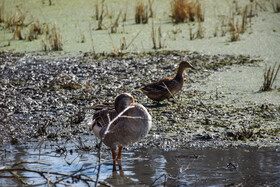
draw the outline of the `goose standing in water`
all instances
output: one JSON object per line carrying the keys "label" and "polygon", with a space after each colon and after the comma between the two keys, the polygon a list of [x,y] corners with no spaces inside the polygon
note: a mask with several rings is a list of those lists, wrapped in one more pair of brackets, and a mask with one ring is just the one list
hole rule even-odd
{"label": "goose standing in water", "polygon": [[[108,125],[109,121],[114,119],[121,112],[128,107],[132,107],[123,113],[110,127],[103,140],[103,143],[111,149],[113,160],[113,171],[116,171],[116,160],[121,160],[122,151],[123,147],[127,145],[132,144],[138,141],[147,135],[152,125],[152,120],[151,116],[143,105],[135,103],[134,99],[131,94],[127,93],[119,94],[115,99],[114,106],[114,110],[108,110],[104,109],[94,114],[92,123],[91,128],[96,136],[101,139],[105,132]],[[116,152],[117,148],[119,149],[117,155]]]}
{"label": "goose standing in water", "polygon": [[183,61],[179,64],[179,67],[177,73],[175,77],[170,77],[164,78],[156,82],[147,84],[143,86],[143,87],[139,89],[141,91],[151,99],[155,101],[159,102],[163,100],[168,99],[173,96],[182,89],[182,87],[184,83],[184,74],[183,74],[185,69],[190,68],[195,69],[189,62]]}

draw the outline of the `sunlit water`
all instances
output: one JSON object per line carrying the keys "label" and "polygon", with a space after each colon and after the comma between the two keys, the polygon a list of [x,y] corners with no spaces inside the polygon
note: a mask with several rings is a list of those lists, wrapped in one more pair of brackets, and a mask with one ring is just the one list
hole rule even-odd
{"label": "sunlit water", "polygon": [[[190,147],[184,149],[168,151],[164,151],[156,148],[135,150],[124,150],[122,163],[123,177],[117,166],[117,173],[112,173],[112,162],[109,149],[102,152],[102,162],[99,180],[99,185],[106,184],[110,184],[114,186],[165,186],[232,186],[236,185],[247,186],[280,186],[280,148],[237,147],[217,148],[206,148]],[[93,186],[97,176],[98,170],[98,159],[96,151],[84,151],[79,149],[77,143],[73,142],[44,142],[42,145],[37,142],[30,142],[25,144],[0,147],[1,160],[0,161],[0,169],[4,166],[18,168],[24,167],[32,170],[50,172],[44,174],[45,178],[33,172],[19,171],[15,172],[28,184],[41,184],[38,186],[46,186],[52,182],[59,182],[57,186],[63,186],[67,185],[74,186]],[[9,173],[0,171],[0,186],[21,186],[21,182]],[[75,175],[81,175],[82,180],[75,179],[70,177],[52,174],[52,172],[69,175],[76,173]],[[57,149],[64,149],[68,151],[58,153]],[[25,162],[19,165],[13,166],[14,163]],[[90,138],[86,144],[90,145]],[[84,170],[80,172],[76,172],[80,169]],[[84,179],[89,179],[86,183]]]}

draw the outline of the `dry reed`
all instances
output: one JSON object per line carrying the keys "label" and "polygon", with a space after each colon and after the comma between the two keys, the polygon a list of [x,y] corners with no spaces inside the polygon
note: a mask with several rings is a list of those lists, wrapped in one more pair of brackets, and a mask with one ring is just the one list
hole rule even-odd
{"label": "dry reed", "polygon": [[4,1],[1,5],[0,3],[0,23],[4,22]]}
{"label": "dry reed", "polygon": [[31,24],[29,28],[29,32],[26,38],[28,41],[32,41],[33,40],[38,39],[38,35],[39,35],[43,34],[43,30],[41,26],[39,21],[37,20]]}
{"label": "dry reed", "polygon": [[175,1],[171,1],[171,9],[172,15],[171,13],[172,21],[175,23],[181,23],[187,21],[204,21],[204,17],[203,13],[201,9],[201,5],[199,1],[199,0],[194,1],[192,0],[173,0]]}
{"label": "dry reed", "polygon": [[26,20],[26,16],[22,11],[18,10],[20,11],[12,12],[11,12],[5,21],[5,27],[8,28],[12,28],[17,26],[21,26],[22,27],[27,25],[28,24],[24,24],[25,18]]}
{"label": "dry reed", "polygon": [[120,11],[116,19],[115,20],[114,24],[111,24],[111,33],[116,33],[117,31],[117,27],[118,29],[119,23],[118,22],[121,15],[122,11]]}
{"label": "dry reed", "polygon": [[140,23],[144,24],[148,23],[148,9],[146,5],[143,4],[145,3],[138,3],[136,7],[135,19],[135,23],[138,24],[142,24]]}
{"label": "dry reed", "polygon": [[275,81],[277,76],[280,69],[280,63],[276,69],[276,62],[273,67],[269,67],[268,70],[266,66],[264,73],[264,79],[263,86],[261,88],[262,91],[269,91],[273,89],[273,85]]}
{"label": "dry reed", "polygon": [[149,10],[150,14],[149,17],[152,17],[150,18],[154,17],[154,15],[152,7],[153,2],[150,0],[148,0]]}
{"label": "dry reed", "polygon": [[25,38],[22,37],[21,28],[20,26],[16,26],[13,34],[13,39],[16,40],[22,40]]}
{"label": "dry reed", "polygon": [[280,13],[280,2],[275,2],[275,0],[272,0],[271,2],[272,8],[274,13]]}
{"label": "dry reed", "polygon": [[128,7],[126,5],[125,11],[123,15],[123,17],[122,21],[125,22],[126,22],[127,18],[127,9]]}
{"label": "dry reed", "polygon": [[59,51],[63,49],[62,34],[60,32],[57,28],[55,24],[51,25],[47,25],[45,29],[45,36],[46,34],[45,40],[42,40],[42,49],[45,51],[51,50],[54,51]]}
{"label": "dry reed", "polygon": [[164,47],[164,45],[162,41],[162,36],[161,25],[159,26],[157,30],[156,29],[154,26],[154,22],[152,22],[152,29],[151,36],[153,44],[153,49],[160,49]]}
{"label": "dry reed", "polygon": [[96,9],[96,20],[98,20],[98,26],[97,30],[101,30],[103,25],[102,23],[104,18],[104,4],[105,0],[102,0],[101,5],[101,12],[99,15],[99,7],[98,3],[95,5]]}
{"label": "dry reed", "polygon": [[230,40],[231,42],[235,41],[239,41],[240,39],[240,29],[239,25],[238,20],[236,22],[233,16],[232,18],[229,24],[230,24],[230,30],[229,30],[231,34]]}

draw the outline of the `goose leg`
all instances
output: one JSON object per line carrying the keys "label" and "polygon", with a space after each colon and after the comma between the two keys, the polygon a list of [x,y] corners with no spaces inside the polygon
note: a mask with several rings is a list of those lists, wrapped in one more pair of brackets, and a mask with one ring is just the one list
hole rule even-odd
{"label": "goose leg", "polygon": [[123,146],[119,146],[118,156],[117,159],[120,160],[122,156],[122,152]]}
{"label": "goose leg", "polygon": [[111,151],[112,151],[113,165],[113,172],[117,171],[116,170],[116,155],[117,157],[115,150],[112,149]]}
{"label": "goose leg", "polygon": [[119,146],[118,157],[117,157],[119,168],[120,176],[124,177],[122,176],[124,176],[124,171],[123,173],[121,159],[123,146]]}
{"label": "goose leg", "polygon": [[124,177],[124,171],[122,169],[122,164],[121,160],[118,160],[119,170],[121,178],[122,177]]}

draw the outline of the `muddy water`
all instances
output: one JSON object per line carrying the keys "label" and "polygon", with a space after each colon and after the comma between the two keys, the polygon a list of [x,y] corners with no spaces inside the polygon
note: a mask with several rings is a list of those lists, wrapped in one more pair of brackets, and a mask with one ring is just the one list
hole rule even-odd
{"label": "muddy water", "polygon": [[[154,186],[164,185],[169,186],[221,186],[230,185],[253,186],[280,186],[280,148],[233,147],[223,148],[203,148],[194,146],[174,151],[164,151],[156,148],[150,149],[131,150],[129,149],[123,151],[122,172],[118,169],[117,173],[112,173],[112,161],[110,160],[110,152],[107,150],[102,151],[102,163],[99,179],[102,184],[118,186],[129,186],[133,185]],[[24,167],[30,169],[48,172],[44,174],[50,182],[55,182],[63,178],[60,174],[70,175],[82,168],[83,171],[76,173],[81,175],[82,180],[75,179],[70,177],[65,177],[58,186],[63,186],[66,184],[73,186],[87,186],[84,179],[88,179],[95,180],[98,172],[98,167],[96,167],[98,160],[96,149],[89,151],[85,151],[81,150],[77,142],[43,142],[41,145],[36,142],[28,142],[28,144],[14,145],[4,146],[0,148],[1,159],[0,162],[0,168],[3,166],[11,167],[14,163],[26,162],[12,167],[16,168]],[[30,184],[41,184],[41,186],[47,186],[47,181],[41,176],[32,172],[20,171],[18,173],[24,181]],[[22,184],[8,172],[0,171],[0,186],[18,186]],[[90,145],[91,137],[83,137],[85,140],[85,145]],[[88,180],[88,185],[93,186],[95,183]],[[55,175],[51,172],[57,172]]]}

